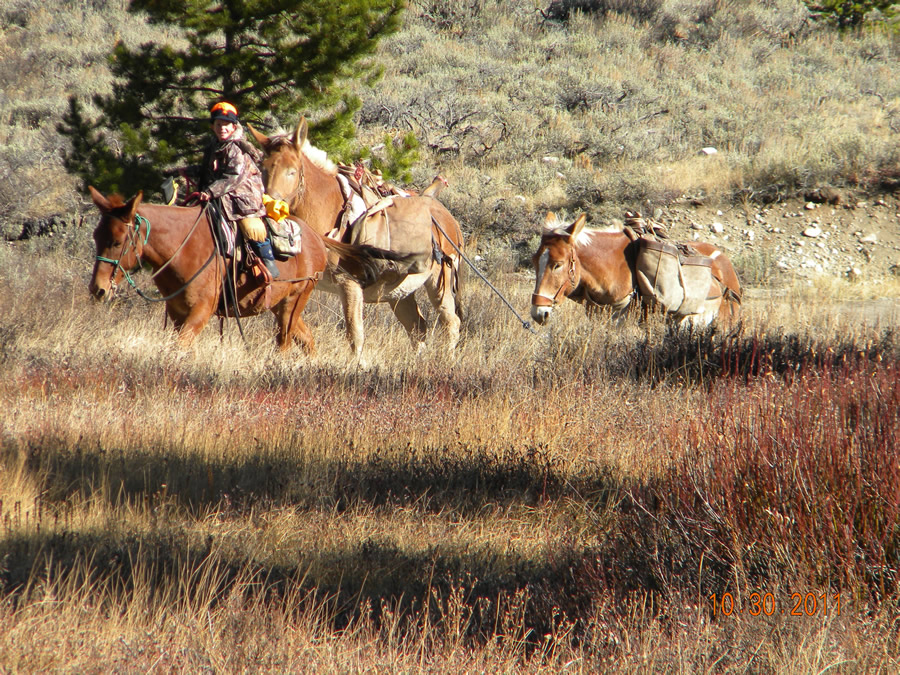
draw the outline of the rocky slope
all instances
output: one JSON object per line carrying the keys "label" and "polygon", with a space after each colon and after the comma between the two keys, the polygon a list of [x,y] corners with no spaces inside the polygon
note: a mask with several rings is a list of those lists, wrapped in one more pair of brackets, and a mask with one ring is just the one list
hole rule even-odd
{"label": "rocky slope", "polygon": [[739,206],[723,209],[708,207],[698,200],[686,198],[666,209],[658,210],[654,215],[669,226],[671,235],[683,240],[702,239],[719,245],[735,260],[757,259],[760,264],[771,264],[773,273],[790,272],[803,277],[827,275],[870,280],[900,275],[900,193],[872,195],[818,191],[807,195],[807,199],[775,203],[767,207]]}

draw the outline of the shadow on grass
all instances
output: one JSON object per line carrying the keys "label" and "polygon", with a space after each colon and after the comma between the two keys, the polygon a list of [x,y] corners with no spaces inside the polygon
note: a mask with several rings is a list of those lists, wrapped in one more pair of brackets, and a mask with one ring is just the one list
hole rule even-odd
{"label": "shadow on grass", "polygon": [[789,383],[799,374],[818,371],[828,372],[865,363],[880,364],[900,360],[900,343],[894,330],[886,329],[875,339],[862,341],[855,336],[837,336],[824,341],[808,335],[742,335],[740,328],[729,334],[722,334],[713,329],[690,331],[680,331],[670,328],[662,341],[643,341],[627,353],[614,355],[604,361],[600,369],[606,377],[625,378],[654,385],[663,382],[686,384],[710,383],[721,378],[738,378],[746,380],[759,377],[776,376]]}
{"label": "shadow on grass", "polygon": [[[161,532],[141,536],[104,534],[38,533],[0,537],[0,594],[15,602],[35,600],[33,591],[49,583],[65,588],[90,589],[102,597],[110,590],[124,599],[137,595],[166,606],[174,602],[184,608],[220,604],[235,590],[278,605],[288,598],[303,599],[313,611],[326,602],[335,628],[342,629],[365,614],[379,624],[385,610],[411,617],[427,609],[438,619],[445,610],[443,603],[461,593],[471,618],[467,631],[470,636],[489,637],[511,617],[525,637],[532,630],[535,642],[550,630],[562,611],[571,621],[587,617],[596,601],[598,556],[586,550],[571,550],[536,560],[506,554],[482,555],[465,552],[407,554],[390,545],[368,541],[347,550],[297,551],[297,565],[276,565],[225,556],[209,539],[205,545],[192,544],[184,534]],[[524,599],[521,615],[507,616],[516,598]],[[65,596],[57,592],[57,599],[64,602]]]}
{"label": "shadow on grass", "polygon": [[[603,469],[573,477],[539,449],[527,455],[512,452],[499,456],[476,447],[450,453],[432,448],[411,451],[401,457],[377,455],[363,461],[327,460],[287,448],[245,453],[238,458],[205,458],[193,455],[177,445],[140,451],[93,445],[70,447],[46,438],[29,446],[25,467],[32,475],[40,478],[42,501],[45,507],[63,509],[72,497],[104,498],[113,506],[126,502],[173,502],[189,510],[230,509],[237,514],[258,505],[341,511],[358,505],[399,506],[414,504],[427,511],[440,512],[449,510],[463,514],[481,513],[486,505],[537,504],[566,497],[600,511],[616,499],[621,485]],[[0,459],[15,464],[17,448],[0,448]]]}

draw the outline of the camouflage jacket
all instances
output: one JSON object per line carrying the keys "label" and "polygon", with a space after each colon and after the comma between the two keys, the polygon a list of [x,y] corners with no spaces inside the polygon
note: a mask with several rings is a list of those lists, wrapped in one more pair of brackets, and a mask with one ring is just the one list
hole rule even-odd
{"label": "camouflage jacket", "polygon": [[205,150],[199,176],[199,189],[220,200],[224,216],[231,222],[250,216],[265,216],[265,210],[262,199],[264,187],[260,170],[257,162],[260,158],[259,153],[244,137],[243,128],[239,125],[231,137],[222,143],[215,138]]}

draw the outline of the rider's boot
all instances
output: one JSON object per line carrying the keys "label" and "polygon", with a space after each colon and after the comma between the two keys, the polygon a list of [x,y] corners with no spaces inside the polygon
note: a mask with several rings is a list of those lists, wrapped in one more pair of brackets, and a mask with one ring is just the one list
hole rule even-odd
{"label": "rider's boot", "polygon": [[275,263],[275,259],[272,247],[268,239],[260,242],[254,241],[250,242],[256,253],[263,262],[273,279],[278,278],[281,273]]}

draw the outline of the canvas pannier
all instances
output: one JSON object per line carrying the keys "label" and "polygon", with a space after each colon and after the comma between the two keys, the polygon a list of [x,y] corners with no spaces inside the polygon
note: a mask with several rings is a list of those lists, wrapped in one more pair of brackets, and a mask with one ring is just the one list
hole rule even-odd
{"label": "canvas pannier", "polygon": [[643,236],[638,239],[639,248],[636,263],[636,275],[639,292],[643,297],[652,298],[661,304],[667,312],[682,316],[686,316],[700,312],[708,298],[713,279],[712,270],[712,258],[698,254],[687,246],[679,247],[672,243]]}
{"label": "canvas pannier", "polygon": [[299,223],[289,218],[284,218],[278,221],[270,217],[266,217],[265,219],[270,235],[273,250],[278,257],[283,258],[288,258],[297,255],[301,252],[301,227]]}

